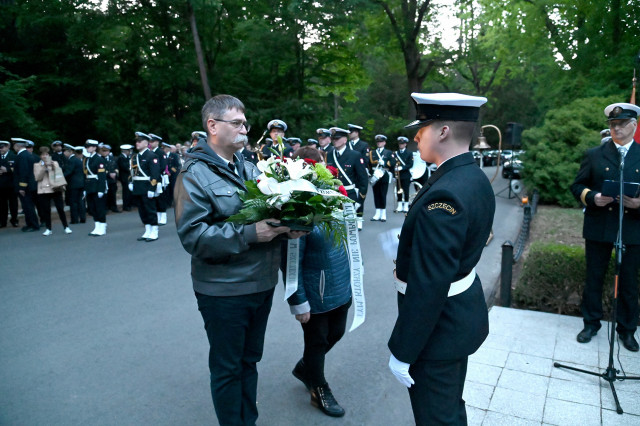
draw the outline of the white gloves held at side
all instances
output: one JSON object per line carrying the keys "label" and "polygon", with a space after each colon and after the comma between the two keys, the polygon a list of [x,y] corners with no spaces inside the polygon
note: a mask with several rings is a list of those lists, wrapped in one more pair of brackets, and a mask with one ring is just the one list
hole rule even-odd
{"label": "white gloves held at side", "polygon": [[97,193],[98,197],[98,198],[102,198],[104,195],[104,193],[103,192],[99,192]]}
{"label": "white gloves held at side", "polygon": [[410,376],[409,371],[410,364],[402,362],[395,358],[395,356],[391,353],[389,361],[389,367],[391,371],[399,382],[408,388],[415,383],[412,377]]}
{"label": "white gloves held at side", "polygon": [[148,191],[147,194],[148,198],[154,198],[155,196],[155,191]]}

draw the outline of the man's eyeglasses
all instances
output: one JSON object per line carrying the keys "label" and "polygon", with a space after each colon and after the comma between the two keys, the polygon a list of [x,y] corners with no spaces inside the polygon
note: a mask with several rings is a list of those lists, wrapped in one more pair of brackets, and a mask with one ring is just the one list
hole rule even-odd
{"label": "man's eyeglasses", "polygon": [[625,127],[632,121],[629,119],[623,119],[621,120],[612,120],[608,122],[610,128],[620,128],[620,129]]}
{"label": "man's eyeglasses", "polygon": [[239,120],[230,120],[232,121],[216,118],[213,119],[217,121],[228,123],[233,127],[237,129],[241,127],[242,126],[244,126],[247,132],[249,132],[252,126],[245,121]]}

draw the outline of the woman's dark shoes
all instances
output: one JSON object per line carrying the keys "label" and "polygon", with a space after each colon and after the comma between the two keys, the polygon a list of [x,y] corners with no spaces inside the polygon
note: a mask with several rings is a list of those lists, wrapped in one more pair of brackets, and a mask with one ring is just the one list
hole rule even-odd
{"label": "woman's dark shoes", "polygon": [[345,411],[338,403],[335,399],[327,383],[324,384],[311,389],[311,404],[317,407],[327,415],[334,417],[344,417]]}
{"label": "woman's dark shoes", "polygon": [[293,376],[295,377],[303,383],[307,389],[307,390],[311,391],[311,387],[306,378],[306,377],[305,365],[303,359],[300,359],[292,371]]}
{"label": "woman's dark shoes", "polygon": [[597,334],[598,329],[592,326],[585,326],[583,330],[577,335],[577,341],[581,343],[589,343],[587,342],[591,341],[591,338]]}
{"label": "woman's dark shoes", "polygon": [[633,352],[638,352],[639,350],[639,345],[637,341],[635,340],[634,335],[632,332],[626,332],[624,333],[618,333],[619,337],[623,344],[626,349]]}

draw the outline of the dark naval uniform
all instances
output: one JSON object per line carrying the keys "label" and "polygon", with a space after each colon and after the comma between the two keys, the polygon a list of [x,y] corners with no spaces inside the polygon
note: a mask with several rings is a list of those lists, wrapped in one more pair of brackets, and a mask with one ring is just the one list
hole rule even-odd
{"label": "dark naval uniform", "polygon": [[[596,330],[600,328],[600,321],[603,317],[602,300],[602,286],[618,231],[619,213],[619,204],[615,202],[599,207],[595,205],[594,196],[601,192],[604,180],[619,181],[620,156],[614,141],[609,141],[586,151],[578,173],[571,187],[572,194],[585,206],[583,232],[585,243],[587,274],[582,303],[582,313],[585,326],[592,326]],[[619,286],[619,295],[616,321],[618,333],[634,333],[637,327],[638,317],[638,269],[640,265],[640,211],[636,209],[624,208],[623,215],[623,230],[622,241],[625,247],[622,259]],[[640,146],[633,142],[624,159],[624,181],[640,183]]]}
{"label": "dark naval uniform", "polygon": [[397,202],[408,202],[410,189],[411,175],[410,169],[413,167],[413,153],[406,148],[403,150],[399,150],[394,153],[396,160],[396,168],[400,183],[400,188],[402,188],[402,193],[397,193]]}
{"label": "dark naval uniform", "polygon": [[[16,155],[14,165],[14,189],[20,200],[24,213],[26,225],[22,230],[35,229],[39,229],[39,220],[35,206],[37,198],[37,185],[34,174],[34,168],[35,160],[33,156],[28,150],[24,149]],[[20,191],[24,191],[24,195],[20,194]]]}
{"label": "dark naval uniform", "polygon": [[386,209],[386,205],[390,176],[389,172],[395,167],[395,159],[391,150],[384,148],[369,151],[369,159],[370,169],[372,176],[376,168],[380,168],[384,171],[384,175],[378,179],[372,187],[374,199],[374,204],[376,209]]}
{"label": "dark naval uniform", "polygon": [[[492,188],[486,176],[476,164],[471,153],[464,153],[447,160],[432,174],[427,183],[416,196],[404,222],[400,236],[396,267],[397,278],[406,283],[406,294],[398,293],[398,317],[388,344],[392,353],[399,361],[410,364],[409,373],[415,380],[415,384],[409,388],[416,424],[421,425],[434,421],[438,424],[467,424],[462,396],[468,356],[476,351],[488,335],[488,313],[480,280],[474,271],[490,233],[495,211],[495,199]],[[459,294],[448,297],[451,284],[471,274],[473,282],[468,289]],[[453,387],[458,400],[447,398],[444,389]]]}
{"label": "dark naval uniform", "polygon": [[141,153],[136,154],[132,156],[131,165],[131,177],[133,185],[132,194],[138,205],[138,210],[140,218],[143,224],[147,225],[158,226],[158,221],[155,198],[148,198],[148,191],[155,192],[160,179],[160,162],[155,154],[147,148]]}
{"label": "dark naval uniform", "polygon": [[181,169],[182,165],[181,159],[177,153],[170,152],[167,156],[168,167],[169,171],[169,185],[167,189],[167,193],[166,202],[169,208],[173,203],[173,195],[176,181],[179,173]]}
{"label": "dark naval uniform", "polygon": [[0,173],[0,227],[6,227],[9,214],[9,212],[11,217],[10,222],[15,228],[18,224],[18,205],[16,192],[14,190],[14,183],[13,170],[16,157],[15,152],[7,151],[5,155],[0,155],[0,167],[4,167],[7,171]]}
{"label": "dark naval uniform", "polygon": [[[87,209],[89,213],[94,219],[95,222],[106,223],[106,212],[107,206],[105,194],[108,190],[106,176],[106,162],[104,157],[94,152],[90,157],[83,158],[83,169],[85,176],[85,189],[87,204]],[[99,197],[98,193],[102,193],[103,197]]]}
{"label": "dark naval uniform", "polygon": [[120,154],[117,158],[116,161],[118,172],[118,178],[120,182],[122,188],[123,210],[127,211],[131,210],[132,204],[132,197],[131,192],[128,187],[128,184],[130,180],[131,171],[130,170],[130,157],[124,154]]}
{"label": "dark naval uniform", "polygon": [[336,168],[339,172],[339,178],[347,191],[349,198],[358,203],[363,204],[368,188],[368,178],[363,159],[358,152],[346,148],[341,156],[335,149],[327,155],[327,164]]}
{"label": "dark naval uniform", "polygon": [[[108,209],[114,212],[119,212],[117,205],[117,183],[118,179],[117,172],[118,168],[117,165],[116,160],[111,151],[108,155],[103,157],[106,162],[107,178],[108,192],[106,196],[107,198],[107,209]],[[115,178],[110,176],[115,173]]]}
{"label": "dark naval uniform", "polygon": [[85,183],[85,175],[83,171],[83,162],[73,154],[67,160],[64,170],[64,175],[67,182],[67,196],[70,209],[70,223],[75,224],[79,222],[86,223],[86,211],[82,195]]}
{"label": "dark naval uniform", "polygon": [[[167,163],[164,152],[160,147],[156,147],[156,149],[151,151],[152,154],[156,155],[158,159],[158,163],[160,174],[160,178],[158,181],[158,183],[164,192],[164,188],[162,186],[162,176],[166,174],[166,169]],[[163,197],[161,193],[156,196],[153,200],[155,203],[157,213],[166,213],[167,207],[165,197]]]}
{"label": "dark naval uniform", "polygon": [[258,160],[257,154],[253,151],[248,149],[245,147],[241,152],[245,160],[250,162],[255,165],[257,164]]}

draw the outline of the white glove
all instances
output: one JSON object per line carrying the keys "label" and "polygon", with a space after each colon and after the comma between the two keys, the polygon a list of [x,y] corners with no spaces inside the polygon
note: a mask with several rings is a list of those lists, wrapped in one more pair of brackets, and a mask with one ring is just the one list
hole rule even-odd
{"label": "white glove", "polygon": [[133,191],[133,183],[129,183],[128,186],[129,191]]}
{"label": "white glove", "polygon": [[83,194],[82,199],[85,199],[86,197],[86,191],[83,191]]}
{"label": "white glove", "polygon": [[103,192],[99,192],[97,193],[98,197],[98,198],[102,198],[104,195],[104,193]]}
{"label": "white glove", "polygon": [[153,191],[148,191],[147,194],[148,198],[154,198],[155,196],[155,192]]}
{"label": "white glove", "polygon": [[410,364],[402,362],[395,358],[392,353],[389,360],[389,367],[391,371],[395,376],[398,381],[405,386],[409,388],[413,384],[415,383],[411,376],[409,374],[409,370]]}
{"label": "white glove", "polygon": [[355,210],[360,209],[358,208],[362,205],[360,203],[356,202],[354,204],[354,208]]}

